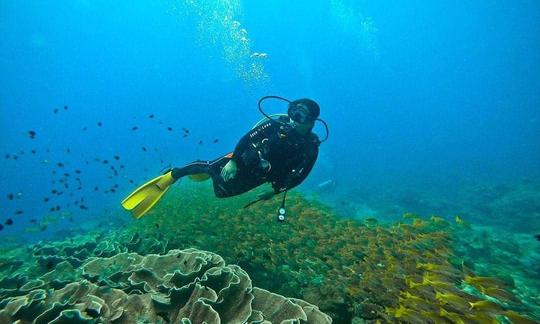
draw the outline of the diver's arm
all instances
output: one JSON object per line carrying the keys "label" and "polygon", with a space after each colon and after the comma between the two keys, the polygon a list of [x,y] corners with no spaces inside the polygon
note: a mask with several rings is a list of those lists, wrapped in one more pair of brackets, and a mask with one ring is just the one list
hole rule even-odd
{"label": "diver's arm", "polygon": [[226,181],[228,181],[236,176],[236,173],[238,169],[238,161],[242,160],[243,154],[249,148],[250,142],[250,132],[243,136],[239,141],[236,146],[234,150],[231,158],[226,165],[222,168],[221,173],[221,177]]}
{"label": "diver's arm", "polygon": [[228,162],[222,169],[220,174],[224,181],[228,181],[236,176],[237,170],[237,165],[235,161],[231,159]]}

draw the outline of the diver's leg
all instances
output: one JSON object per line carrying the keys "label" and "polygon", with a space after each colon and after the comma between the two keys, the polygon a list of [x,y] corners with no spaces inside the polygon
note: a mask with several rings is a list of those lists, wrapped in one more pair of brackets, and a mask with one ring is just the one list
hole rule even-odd
{"label": "diver's leg", "polygon": [[256,187],[261,184],[257,179],[252,179],[247,175],[242,176],[238,175],[232,179],[226,181],[219,175],[215,177],[212,177],[213,181],[213,186],[216,197],[221,198],[225,198],[239,195],[244,193]]}
{"label": "diver's leg", "polygon": [[172,176],[174,179],[178,179],[185,176],[194,174],[207,173],[211,173],[210,167],[210,163],[211,162],[207,161],[198,160],[188,164],[180,168],[173,168],[172,171]]}
{"label": "diver's leg", "polygon": [[247,188],[243,180],[234,178],[226,182],[221,176],[221,170],[231,158],[231,154],[228,154],[212,161],[206,161],[198,160],[180,168],[173,168],[172,175],[175,180],[185,176],[195,174],[205,173],[211,175],[215,195],[219,198],[224,198],[238,195],[245,192],[254,186]]}
{"label": "diver's leg", "polygon": [[210,170],[210,174],[212,178],[214,193],[216,197],[221,198],[229,197],[233,195],[231,192],[231,182],[226,182],[221,175],[221,171],[226,164],[231,160],[231,155],[226,155],[215,160],[209,163]]}
{"label": "diver's leg", "polygon": [[210,173],[213,181],[213,185],[215,196],[219,198],[225,198],[239,195],[248,191],[261,184],[261,182],[255,178],[249,173],[241,172],[237,172],[236,176],[226,182],[221,175],[221,171],[226,164],[231,160],[232,155],[227,155],[213,161],[209,165],[211,170]]}
{"label": "diver's leg", "polygon": [[220,175],[216,175],[218,176],[213,177],[212,176],[214,193],[217,198],[223,198],[230,197],[236,195],[234,191],[234,187],[233,187],[230,179],[229,182],[225,182],[225,181]]}

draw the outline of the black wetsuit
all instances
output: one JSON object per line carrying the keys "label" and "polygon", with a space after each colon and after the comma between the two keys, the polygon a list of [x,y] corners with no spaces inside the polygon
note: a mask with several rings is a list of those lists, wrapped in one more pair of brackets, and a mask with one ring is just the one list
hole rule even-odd
{"label": "black wetsuit", "polygon": [[[232,154],[231,153],[212,161],[195,161],[181,168],[174,168],[171,173],[175,179],[188,175],[204,173],[209,174],[213,181],[215,195],[220,198],[238,195],[246,192],[266,182],[271,183],[275,193],[278,193],[293,188],[302,182],[310,172],[317,158],[320,141],[314,133],[310,132],[305,135],[298,134],[288,122],[288,117],[280,117],[280,122],[273,120],[269,120],[255,128],[242,137]],[[232,159],[237,163],[237,172],[234,178],[225,182],[221,176],[221,169]]]}

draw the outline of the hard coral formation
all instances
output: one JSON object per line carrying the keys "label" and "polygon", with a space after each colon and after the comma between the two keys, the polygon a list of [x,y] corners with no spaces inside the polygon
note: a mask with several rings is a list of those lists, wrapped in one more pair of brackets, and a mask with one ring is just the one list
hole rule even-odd
{"label": "hard coral formation", "polygon": [[[0,286],[5,292],[0,307],[0,322],[39,323],[94,323],[98,322],[133,323],[203,323],[260,323],[266,321],[274,323],[293,322],[330,323],[331,319],[315,306],[301,300],[287,298],[253,286],[250,278],[246,272],[236,265],[227,265],[219,255],[194,249],[172,250],[163,255],[151,254],[144,256],[134,253],[123,252],[109,257],[92,257],[76,270],[69,261],[63,261],[53,270],[32,281],[18,276],[2,280]],[[45,253],[43,247],[37,247],[41,254]],[[7,288],[10,292],[9,296],[5,294]],[[68,278],[74,280],[66,284]],[[59,282],[65,283],[61,289]]]}

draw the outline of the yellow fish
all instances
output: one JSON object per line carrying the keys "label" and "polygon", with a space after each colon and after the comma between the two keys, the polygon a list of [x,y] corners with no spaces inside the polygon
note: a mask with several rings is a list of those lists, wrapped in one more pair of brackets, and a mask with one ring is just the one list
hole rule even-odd
{"label": "yellow fish", "polygon": [[509,310],[504,313],[505,316],[513,322],[511,323],[522,324],[532,324],[539,323],[535,321],[526,316],[518,314],[517,312]]}
{"label": "yellow fish", "polygon": [[470,308],[472,310],[482,311],[491,312],[501,312],[502,310],[501,306],[493,302],[486,300],[482,300],[474,302],[469,302]]}
{"label": "yellow fish", "polygon": [[474,312],[476,313],[465,314],[466,318],[471,320],[473,323],[490,324],[500,324],[501,322],[495,318],[495,317],[488,313]]}
{"label": "yellow fish", "polygon": [[409,278],[405,278],[405,281],[408,287],[412,288],[423,285],[422,283],[418,282],[418,283],[413,281],[413,280]]}
{"label": "yellow fish", "polygon": [[468,309],[470,304],[468,301],[461,297],[450,293],[444,293],[436,292],[436,294],[435,298],[443,305],[447,305],[451,307],[451,308],[462,312],[467,310]]}
{"label": "yellow fish", "polygon": [[476,287],[489,288],[494,288],[492,287],[501,288],[509,287],[509,284],[506,283],[496,278],[489,277],[475,276],[470,276],[466,275],[465,278],[465,282]]}
{"label": "yellow fish", "polygon": [[376,218],[370,217],[368,218],[366,218],[363,220],[364,224],[369,225],[367,226],[371,225],[375,225],[379,222],[378,221]]}
{"label": "yellow fish", "polygon": [[469,223],[468,223],[461,218],[461,216],[457,215],[456,216],[456,224],[469,228],[470,227]]}
{"label": "yellow fish", "polygon": [[401,304],[399,308],[394,310],[394,316],[405,322],[410,323],[425,323],[425,321],[420,313],[414,310],[406,308],[402,305]]}
{"label": "yellow fish", "polygon": [[400,298],[399,296],[400,305],[404,305],[410,308],[414,309],[418,311],[432,312],[433,310],[434,304],[432,303],[428,303],[425,299],[412,294],[408,291],[403,292],[405,293],[402,292]]}
{"label": "yellow fish", "polygon": [[436,324],[443,323],[447,323],[449,324],[456,323],[450,319],[439,314],[435,312],[426,312],[424,311],[420,313],[427,319],[431,320],[431,323],[438,323]]}
{"label": "yellow fish", "polygon": [[465,324],[465,323],[459,314],[446,311],[443,307],[442,309],[441,307],[439,315],[450,320],[452,323],[459,324]]}
{"label": "yellow fish", "polygon": [[435,223],[446,223],[446,220],[445,220],[441,217],[433,215],[434,216],[431,216],[430,220]]}
{"label": "yellow fish", "polygon": [[424,280],[427,282],[438,282],[455,285],[456,281],[454,278],[439,273],[431,272],[425,272],[424,275]]}
{"label": "yellow fish", "polygon": [[422,219],[416,218],[414,220],[413,218],[412,226],[415,228],[420,228],[425,226],[425,222]]}
{"label": "yellow fish", "polygon": [[486,288],[481,290],[483,294],[493,297],[505,302],[514,302],[519,303],[520,301],[518,298],[511,293],[503,289],[502,289],[495,287],[489,287],[491,288]]}
{"label": "yellow fish", "polygon": [[414,219],[419,218],[421,217],[416,214],[409,212],[405,212],[407,213],[404,213],[402,217],[406,219]]}
{"label": "yellow fish", "polygon": [[431,281],[427,279],[423,279],[423,283],[432,287],[436,292],[449,293],[459,293],[459,289],[457,289],[455,285],[450,283],[435,281]]}

